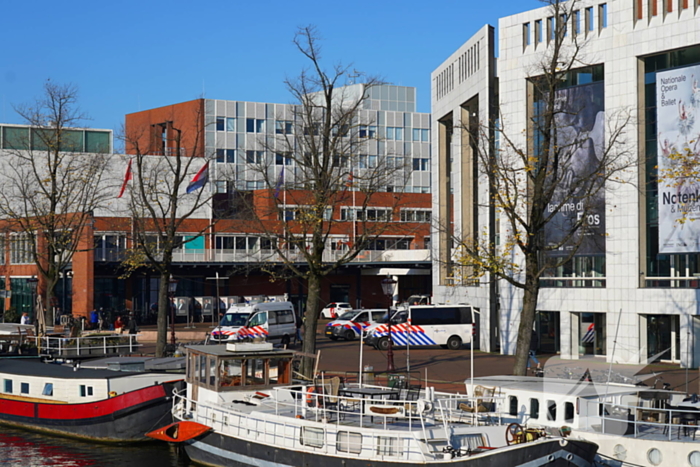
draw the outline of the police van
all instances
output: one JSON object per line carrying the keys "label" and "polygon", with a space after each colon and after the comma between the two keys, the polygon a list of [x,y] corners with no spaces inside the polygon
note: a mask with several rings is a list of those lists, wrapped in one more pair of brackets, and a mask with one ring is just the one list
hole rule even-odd
{"label": "police van", "polygon": [[[398,310],[391,316],[391,333],[393,344],[399,346],[408,344],[412,346],[421,346],[438,345],[453,350],[461,348],[463,344],[471,344],[477,329],[475,310],[472,306],[464,305],[417,305]],[[369,326],[365,332],[365,342],[381,350],[387,350],[389,346],[389,323],[385,322]]]}
{"label": "police van", "polygon": [[359,337],[362,330],[375,323],[388,313],[386,309],[360,309],[345,312],[337,319],[330,322],[326,325],[325,332],[326,336],[333,340],[340,338],[347,340],[351,340]]}
{"label": "police van", "polygon": [[215,343],[222,343],[238,341],[249,341],[263,339],[270,342],[288,345],[296,333],[296,317],[292,303],[287,301],[272,302],[245,304],[233,304],[227,311],[218,326],[209,334],[208,342]]}

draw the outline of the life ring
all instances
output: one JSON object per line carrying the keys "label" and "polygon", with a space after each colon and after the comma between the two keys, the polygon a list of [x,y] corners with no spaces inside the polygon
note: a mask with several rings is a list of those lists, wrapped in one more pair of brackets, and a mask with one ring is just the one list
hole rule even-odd
{"label": "life ring", "polygon": [[419,412],[424,415],[426,415],[432,411],[434,407],[432,402],[430,400],[424,399],[419,399],[417,403],[417,407]]}
{"label": "life ring", "polygon": [[307,390],[306,398],[306,402],[309,407],[313,407],[316,406],[317,400],[314,394],[316,391],[314,386],[310,386]]}

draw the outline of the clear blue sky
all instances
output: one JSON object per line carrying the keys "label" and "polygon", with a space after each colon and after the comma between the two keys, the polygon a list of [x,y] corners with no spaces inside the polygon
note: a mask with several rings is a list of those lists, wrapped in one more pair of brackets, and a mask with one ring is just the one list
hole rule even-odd
{"label": "clear blue sky", "polygon": [[471,0],[433,2],[409,0],[405,1],[335,2],[311,0],[283,1],[222,1],[216,2],[125,0],[118,2],[90,1],[7,1],[0,8],[0,123],[23,123],[12,107],[18,104],[30,103],[41,94],[43,83],[48,79],[60,84],[71,83],[79,89],[80,109],[92,118],[84,126],[120,130],[125,114],[202,97],[218,99],[287,103],[292,101],[283,83],[285,77],[295,77],[307,63],[291,43],[298,26],[315,25],[323,38],[323,58],[327,68],[337,63],[350,64],[356,69],[382,78],[388,83],[417,87],[418,111],[430,112],[430,72],[481,27],[487,23],[497,27],[498,18],[542,6],[538,0],[475,1]]}

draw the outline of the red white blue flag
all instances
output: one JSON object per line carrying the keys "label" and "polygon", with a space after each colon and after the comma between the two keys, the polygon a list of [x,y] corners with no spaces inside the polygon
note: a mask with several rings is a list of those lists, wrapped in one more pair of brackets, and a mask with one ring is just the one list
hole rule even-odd
{"label": "red white blue flag", "polygon": [[202,187],[207,183],[208,179],[208,161],[197,173],[193,178],[187,187],[186,192],[190,193]]}

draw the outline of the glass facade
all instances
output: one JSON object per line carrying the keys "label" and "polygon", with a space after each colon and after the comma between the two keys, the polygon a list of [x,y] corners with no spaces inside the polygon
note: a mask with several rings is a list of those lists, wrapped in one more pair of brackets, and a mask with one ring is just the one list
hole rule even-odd
{"label": "glass facade", "polygon": [[639,156],[644,157],[643,162],[645,171],[646,203],[646,274],[645,287],[696,288],[700,287],[700,253],[664,254],[659,252],[658,175],[657,170],[658,162],[657,96],[656,91],[657,82],[656,73],[667,70],[700,64],[700,46],[694,46],[644,58],[644,118],[645,122],[644,133],[645,137],[644,142],[645,152]]}
{"label": "glass facade", "polygon": [[[571,229],[576,219],[574,209],[569,212],[562,208],[548,223],[545,229],[545,241],[551,245],[561,246],[546,253],[546,259],[552,266],[541,280],[541,287],[605,287],[606,262],[605,257],[605,232],[604,191],[601,191],[600,197],[587,199],[587,203],[593,203],[587,212],[592,216],[598,216],[598,223],[589,227],[583,232],[564,242],[563,238]],[[578,139],[583,134],[589,133],[589,138],[602,137],[602,132],[595,131],[595,126],[604,120],[596,118],[604,111],[604,65],[596,65],[570,71],[562,82],[557,92],[558,105],[565,106],[562,119],[569,115],[571,122],[562,120],[556,124],[559,135],[576,134]],[[571,149],[571,163],[565,168],[576,176],[588,177],[594,184],[594,180],[584,173],[586,167],[596,166],[586,162],[585,157],[591,157],[590,151],[582,150],[588,147],[582,142],[579,148]],[[545,109],[544,97],[535,86],[535,96],[533,104],[534,119],[540,119]],[[542,132],[533,131],[534,152],[539,152],[543,142]],[[564,204],[573,204],[576,199],[574,195],[564,190]],[[561,259],[571,254],[575,250],[574,257],[563,263]],[[595,146],[604,142],[591,140]],[[557,204],[554,196],[550,204]]]}

